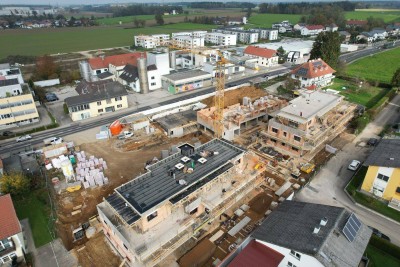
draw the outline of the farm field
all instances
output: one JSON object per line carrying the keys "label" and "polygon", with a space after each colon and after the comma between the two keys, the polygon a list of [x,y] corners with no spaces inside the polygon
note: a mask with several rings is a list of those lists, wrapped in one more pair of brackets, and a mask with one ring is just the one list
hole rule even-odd
{"label": "farm field", "polygon": [[369,56],[365,58],[359,60],[351,64],[347,68],[347,73],[349,76],[356,77],[364,78],[368,80],[373,80],[381,82],[390,83],[392,77],[396,69],[400,67],[399,59],[400,57],[400,48],[395,48],[395,49],[387,51],[377,54]]}
{"label": "farm field", "polygon": [[262,27],[271,27],[272,24],[276,22],[280,22],[284,20],[289,20],[292,24],[296,24],[300,19],[302,15],[294,14],[254,14],[250,17],[249,22],[249,24],[251,24]]}
{"label": "farm field", "polygon": [[400,22],[400,10],[371,10],[373,11],[367,10],[355,10],[357,11],[346,12],[345,15],[346,19],[350,19],[365,20],[369,17],[381,18],[386,22],[393,22],[395,21]]}
{"label": "farm field", "polygon": [[10,55],[37,55],[63,53],[98,49],[123,46],[129,46],[133,44],[133,36],[139,34],[146,34],[169,33],[188,30],[201,30],[199,29],[209,30],[216,26],[210,25],[187,23],[178,23],[160,26],[135,29],[125,29],[121,27],[96,27],[86,28],[82,27],[76,28],[36,29],[30,30],[12,30],[0,32],[0,38],[2,41],[2,49],[0,49],[0,59]]}
{"label": "farm field", "polygon": [[154,20],[154,15],[139,15],[135,16],[127,16],[117,17],[101,18],[97,19],[97,21],[99,24],[100,25],[116,25],[120,22],[124,24],[127,23],[131,23],[135,20],[133,19],[146,20]]}

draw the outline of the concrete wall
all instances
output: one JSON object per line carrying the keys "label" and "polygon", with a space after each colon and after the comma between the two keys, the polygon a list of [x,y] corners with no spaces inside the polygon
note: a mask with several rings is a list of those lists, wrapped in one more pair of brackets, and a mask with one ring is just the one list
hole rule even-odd
{"label": "concrete wall", "polygon": [[[152,90],[160,89],[162,87],[161,80],[161,76],[159,71],[157,70],[153,70],[147,72],[149,88],[150,92]],[[140,90],[140,84],[139,86],[139,92]]]}

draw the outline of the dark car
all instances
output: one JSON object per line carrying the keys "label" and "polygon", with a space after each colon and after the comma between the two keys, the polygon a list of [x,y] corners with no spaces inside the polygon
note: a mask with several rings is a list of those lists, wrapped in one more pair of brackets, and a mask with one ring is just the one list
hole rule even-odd
{"label": "dark car", "polygon": [[378,139],[374,138],[370,138],[367,143],[368,146],[376,146],[378,142]]}
{"label": "dark car", "polygon": [[4,136],[9,136],[13,135],[13,132],[9,131],[5,131],[1,134]]}
{"label": "dark car", "polygon": [[391,241],[389,237],[381,232],[377,229],[370,226],[368,226],[372,231],[374,235],[375,235],[390,242]]}
{"label": "dark car", "polygon": [[45,96],[47,101],[50,102],[56,101],[60,99],[55,95],[57,94],[51,93],[46,93],[46,94]]}

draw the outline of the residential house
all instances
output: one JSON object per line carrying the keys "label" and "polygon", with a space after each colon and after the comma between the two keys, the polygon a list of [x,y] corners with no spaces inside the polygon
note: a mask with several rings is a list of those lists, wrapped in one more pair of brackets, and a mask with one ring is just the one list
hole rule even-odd
{"label": "residential house", "polygon": [[139,52],[131,53],[109,56],[103,56],[91,58],[86,62],[84,60],[83,64],[88,67],[81,67],[81,73],[82,77],[89,76],[89,81],[94,81],[98,80],[97,74],[98,75],[105,72],[109,72],[113,75],[112,79],[116,79],[122,72],[123,68],[128,64],[135,65],[136,67],[138,58],[145,58],[147,53]]}
{"label": "residential house", "polygon": [[295,79],[300,81],[300,87],[307,88],[311,89],[311,87],[315,88],[319,88],[324,87],[331,84],[333,78],[334,78],[333,74],[335,71],[326,63],[321,59],[314,59],[302,64],[296,68],[292,70],[291,75],[291,79]]}
{"label": "residential house", "polygon": [[[122,84],[130,87],[134,91],[138,93],[141,92],[141,88],[138,68],[136,66],[128,64],[129,65],[126,65],[121,74],[118,78],[118,81]],[[155,64],[147,66],[147,76],[149,89],[150,91],[161,88],[161,76],[157,68]]]}
{"label": "residential house", "polygon": [[300,30],[307,26],[307,24],[305,23],[298,23],[293,26],[293,30],[298,31],[302,31]]}
{"label": "residential house", "polygon": [[383,200],[389,201],[389,206],[394,208],[400,211],[400,139],[382,139],[368,157],[363,165],[368,167],[368,169],[361,187],[362,191],[370,193]]}
{"label": "residential house", "polygon": [[207,33],[207,34],[205,38],[205,42],[215,44],[221,46],[231,46],[236,45],[237,39],[237,35],[235,34],[228,34],[216,32]]}
{"label": "residential house", "polygon": [[[215,220],[233,204],[232,199],[241,199],[259,185],[262,179],[259,175],[260,171],[248,168],[247,164],[255,165],[253,156],[249,155],[242,149],[232,144],[222,140],[214,139],[196,148],[189,144],[184,144],[177,147],[177,152],[166,158],[146,167],[147,172],[114,189],[114,193],[105,198],[103,202],[97,205],[98,212],[104,235],[128,266],[156,266],[183,244],[204,228]],[[186,169],[191,166],[195,166],[195,170],[191,175],[187,175]]]}
{"label": "residential house", "polygon": [[287,21],[277,22],[272,24],[272,28],[275,29],[279,29],[281,27],[289,28],[293,28],[293,26],[290,22],[286,20]]}
{"label": "residential house", "polygon": [[357,41],[364,40],[369,43],[370,43],[376,40],[374,36],[374,35],[369,32],[363,32],[356,36],[356,38]]}
{"label": "residential house", "polygon": [[305,27],[301,28],[300,33],[301,31],[301,35],[306,36],[313,36],[317,35],[322,32],[325,31],[325,27],[321,25],[306,25]]}
{"label": "residential house", "polygon": [[274,66],[278,64],[278,60],[279,58],[276,50],[274,50],[266,48],[262,48],[254,46],[248,46],[244,51],[244,55],[250,56],[256,58],[257,58],[257,64],[260,66],[269,67]]}
{"label": "residential house", "polygon": [[335,32],[338,31],[338,26],[336,24],[332,23],[330,24],[325,26],[325,31],[331,32]]}
{"label": "residential house", "polygon": [[388,34],[386,30],[382,28],[373,28],[369,33],[373,36],[375,40],[383,40],[387,38],[388,36]]}
{"label": "residential house", "polygon": [[219,266],[240,267],[244,266],[249,267],[258,266],[281,267],[325,267],[348,266],[359,266],[372,234],[372,230],[358,219],[356,215],[341,207],[294,201],[286,201],[280,204],[253,233],[250,238],[251,241],[246,240],[247,245],[238,247],[239,253],[232,252]]}
{"label": "residential house", "polygon": [[346,43],[350,41],[351,35],[349,32],[345,31],[339,31],[339,35],[340,35],[342,39],[343,37],[343,43]]}
{"label": "residential house", "polygon": [[0,266],[11,266],[12,259],[17,257],[17,262],[25,262],[25,242],[21,225],[17,217],[12,200],[10,194],[0,195],[0,212],[1,216],[0,225]]}
{"label": "residential house", "polygon": [[400,23],[395,23],[391,25],[388,25],[386,28],[386,32],[387,30],[388,35],[393,36],[399,35],[400,33]]}
{"label": "residential house", "polygon": [[353,118],[354,114],[355,106],[343,100],[343,96],[333,94],[320,91],[313,91],[309,90],[304,92],[298,97],[290,101],[289,105],[281,109],[268,123],[267,130],[260,133],[267,137],[267,143],[275,148],[287,153],[299,156],[303,156],[307,154],[311,156],[320,150],[322,146],[337,136],[345,129],[348,122]]}
{"label": "residential house", "polygon": [[77,85],[75,90],[80,95],[76,96],[65,98],[65,104],[67,105],[71,119],[76,121],[98,116],[105,113],[123,109],[128,107],[127,95],[128,94],[123,85],[116,81],[108,80],[93,82],[88,82],[84,80]]}
{"label": "residential house", "polygon": [[346,25],[347,28],[363,28],[367,26],[368,22],[365,20],[347,20]]}

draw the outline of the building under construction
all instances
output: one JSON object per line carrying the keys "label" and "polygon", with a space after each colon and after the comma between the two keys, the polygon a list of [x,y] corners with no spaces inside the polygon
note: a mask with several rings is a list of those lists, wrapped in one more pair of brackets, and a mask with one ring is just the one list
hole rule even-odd
{"label": "building under construction", "polygon": [[107,197],[97,207],[105,235],[118,252],[129,266],[153,266],[159,263],[188,240],[200,238],[206,233],[212,222],[222,214],[264,181],[260,174],[265,171],[264,165],[259,163],[259,158],[253,154],[220,139],[215,139],[196,148],[188,144],[181,145],[178,152],[154,164],[147,167],[147,172],[116,188],[113,194]]}
{"label": "building under construction", "polygon": [[[236,137],[234,136],[240,135],[240,131],[253,123],[264,119],[268,119],[268,115],[279,110],[287,105],[287,101],[271,95],[259,98],[252,103],[250,98],[244,96],[242,104],[236,104],[225,108],[223,113],[224,115],[223,121],[224,129],[222,134],[222,138],[232,141]],[[213,119],[214,120],[215,107],[211,107],[209,108],[203,109],[197,112],[197,123],[206,130],[214,131]]]}

